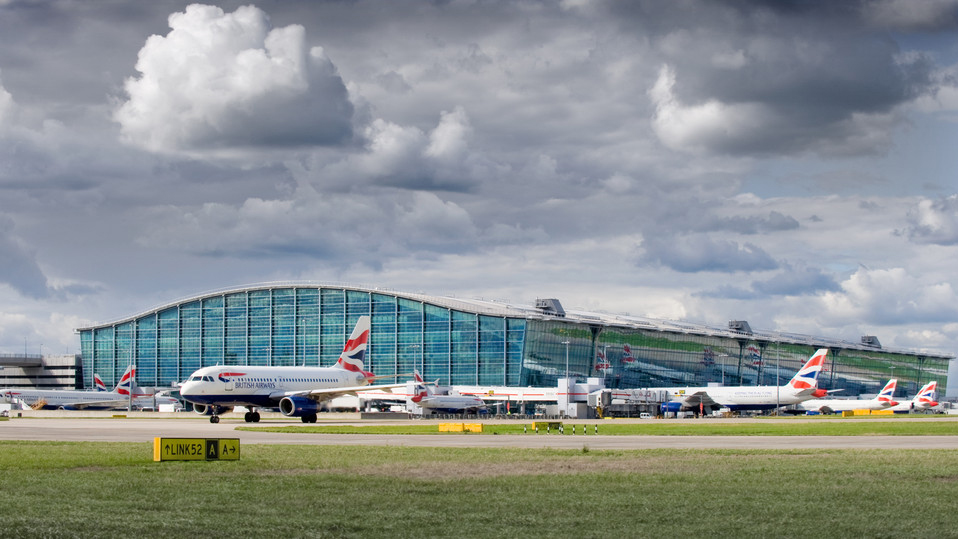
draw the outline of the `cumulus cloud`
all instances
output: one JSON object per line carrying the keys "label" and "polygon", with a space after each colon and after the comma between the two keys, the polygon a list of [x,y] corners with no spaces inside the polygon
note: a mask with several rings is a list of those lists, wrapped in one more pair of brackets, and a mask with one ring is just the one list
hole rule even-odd
{"label": "cumulus cloud", "polygon": [[942,245],[953,245],[958,244],[958,195],[953,195],[936,200],[923,199],[907,213],[907,219],[908,225],[904,232],[910,239],[919,243]]}
{"label": "cumulus cloud", "polygon": [[[891,145],[893,128],[902,121],[894,106],[908,102],[912,96],[901,88],[897,103],[890,96],[869,104],[864,96],[861,105],[839,106],[835,103],[793,103],[788,101],[786,93],[767,88],[764,92],[726,91],[725,99],[706,94],[697,103],[686,103],[678,95],[676,69],[670,65],[663,65],[655,82],[647,93],[655,109],[650,125],[661,142],[670,149],[688,152],[745,155],[817,153],[824,156],[842,156],[884,153]],[[807,89],[810,94],[820,93],[821,89]],[[870,110],[856,110],[859,106]]]}
{"label": "cumulus cloud", "polygon": [[838,291],[839,286],[835,279],[818,268],[809,267],[802,263],[791,263],[783,262],[779,271],[769,279],[753,281],[748,287],[732,285],[723,285],[712,291],[707,291],[699,295],[703,297],[733,299],[756,299],[786,296],[812,296],[828,291]]}
{"label": "cumulus cloud", "polygon": [[683,273],[710,272],[730,273],[740,271],[758,271],[775,269],[779,265],[771,256],[758,246],[751,243],[742,244],[728,240],[717,240],[703,234],[695,234],[683,237],[653,234],[646,237],[643,246],[645,253],[642,262],[659,264]]}
{"label": "cumulus cloud", "polygon": [[140,75],[126,79],[124,87],[128,97],[114,112],[114,119],[120,124],[123,137],[127,142],[157,152],[196,152],[238,149],[337,145],[351,138],[353,108],[342,80],[321,47],[309,48],[305,42],[305,30],[300,24],[273,29],[266,14],[254,6],[244,6],[229,14],[214,6],[194,4],[168,18],[171,31],[166,36],[152,35],[140,51],[136,69]]}
{"label": "cumulus cloud", "polygon": [[845,323],[852,319],[866,324],[891,325],[907,320],[913,323],[926,323],[951,321],[958,317],[958,298],[950,282],[927,283],[902,268],[879,269],[875,270],[861,267],[840,285],[840,290],[825,293],[822,297],[823,310],[820,315],[831,320],[841,320]]}
{"label": "cumulus cloud", "polygon": [[317,162],[313,175],[321,184],[345,186],[359,183],[408,189],[429,190],[466,191],[483,179],[493,177],[503,168],[469,147],[472,130],[468,115],[461,106],[451,111],[443,111],[436,127],[427,133],[415,127],[403,126],[380,119],[373,120],[366,128],[363,135],[366,142],[363,152],[349,155],[329,165]]}

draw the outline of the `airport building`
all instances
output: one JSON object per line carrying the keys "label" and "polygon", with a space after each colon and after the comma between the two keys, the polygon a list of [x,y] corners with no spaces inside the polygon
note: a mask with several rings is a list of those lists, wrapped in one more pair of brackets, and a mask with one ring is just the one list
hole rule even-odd
{"label": "airport building", "polygon": [[830,348],[829,362],[820,378],[820,387],[843,390],[844,395],[877,393],[889,378],[898,378],[898,395],[913,396],[921,385],[934,379],[945,389],[951,355],[883,347],[875,336],[863,336],[860,342],[752,329],[748,321],[730,321],[726,328],[604,313],[565,310],[558,299],[538,299],[531,305],[406,293],[382,289],[308,282],[262,284],[216,291],[182,299],[123,319],[78,329],[81,345],[81,385],[90,389],[95,372],[111,387],[131,362],[137,366],[137,381],[141,386],[168,387],[184,380],[199,367],[218,365],[303,365],[330,366],[336,361],[358,317],[371,314],[371,333],[365,367],[377,375],[395,375],[400,383],[415,369],[444,385],[528,387],[556,387],[559,378],[601,378],[607,388],[725,385],[769,385],[786,383],[817,348]]}

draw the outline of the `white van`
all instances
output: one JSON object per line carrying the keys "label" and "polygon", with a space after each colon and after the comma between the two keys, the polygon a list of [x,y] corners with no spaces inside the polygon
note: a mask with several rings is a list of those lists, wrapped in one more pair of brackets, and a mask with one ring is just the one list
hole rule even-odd
{"label": "white van", "polygon": [[648,413],[642,412],[639,416],[640,419],[652,419],[653,417],[652,415]]}

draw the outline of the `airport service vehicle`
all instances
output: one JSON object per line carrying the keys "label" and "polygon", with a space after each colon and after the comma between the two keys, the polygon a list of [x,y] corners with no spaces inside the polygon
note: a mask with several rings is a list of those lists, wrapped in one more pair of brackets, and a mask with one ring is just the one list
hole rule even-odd
{"label": "airport service vehicle", "polygon": [[891,379],[879,393],[876,397],[869,399],[812,399],[798,403],[797,407],[802,410],[809,411],[816,411],[827,414],[855,410],[882,410],[900,404],[892,398],[898,383],[896,379]]}
{"label": "airport service vehicle", "polygon": [[895,412],[904,412],[926,410],[939,405],[936,398],[937,385],[937,381],[932,381],[922,387],[913,399],[909,401],[900,403],[890,408]]}
{"label": "airport service vehicle", "polygon": [[[126,370],[113,391],[106,391],[105,385],[98,375],[94,375],[96,390],[41,390],[12,388],[0,389],[0,401],[10,403],[17,402],[35,409],[95,410],[125,409],[131,406],[135,408],[153,407],[163,404],[175,404],[180,401],[172,397],[158,396],[151,393],[145,393],[135,382],[135,367],[131,365]],[[131,389],[133,393],[132,400],[130,394]]]}
{"label": "airport service vehicle", "polygon": [[732,411],[751,410],[766,410],[828,395],[825,389],[818,389],[818,376],[824,365],[828,349],[818,349],[789,382],[782,386],[688,387],[650,388],[668,391],[670,401],[662,405],[662,412],[691,412],[705,413],[722,408],[727,408]]}
{"label": "airport service vehicle", "polygon": [[246,422],[258,422],[260,418],[257,408],[278,408],[284,416],[299,417],[305,423],[314,423],[323,403],[336,397],[368,391],[405,387],[405,383],[397,384],[369,385],[377,376],[364,370],[364,357],[370,335],[370,316],[361,316],[357,322],[336,364],[331,367],[214,366],[197,369],[180,388],[180,395],[192,405],[197,413],[210,415],[210,422],[219,423],[219,415],[239,406],[250,408],[244,418]]}
{"label": "airport service vehicle", "polygon": [[413,374],[416,384],[410,401],[422,408],[433,413],[478,413],[488,411],[484,402],[481,398],[472,396],[444,394],[435,393],[434,385],[426,385],[417,369]]}

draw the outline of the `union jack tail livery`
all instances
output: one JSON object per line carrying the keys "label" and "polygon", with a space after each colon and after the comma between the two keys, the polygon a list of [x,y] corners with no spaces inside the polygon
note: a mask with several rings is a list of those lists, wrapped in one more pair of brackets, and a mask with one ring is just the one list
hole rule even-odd
{"label": "union jack tail livery", "polygon": [[896,406],[898,403],[893,398],[897,385],[897,379],[891,379],[880,392],[876,398],[877,401],[888,406]]}
{"label": "union jack tail livery", "polygon": [[827,348],[818,349],[814,354],[796,374],[789,382],[787,386],[795,390],[800,394],[810,394],[816,397],[821,397],[827,395],[827,391],[818,389],[818,382],[817,378],[819,374],[823,369],[828,350]]}
{"label": "union jack tail livery", "polygon": [[424,381],[418,370],[414,370],[414,378],[415,382],[414,391],[415,395],[411,398],[412,402],[419,403],[421,402],[423,398],[427,397],[429,393],[427,386],[423,385]]}
{"label": "union jack tail livery", "polygon": [[131,364],[122,376],[115,389],[115,391],[121,395],[129,396],[132,388],[135,393],[135,388],[133,388],[133,380],[135,373],[135,367]]}
{"label": "union jack tail livery", "polygon": [[938,402],[935,399],[937,387],[937,381],[932,381],[924,386],[919,392],[915,398],[917,407],[928,408],[938,406]]}
{"label": "union jack tail livery", "polygon": [[361,373],[371,378],[372,373],[367,373],[364,368],[364,358],[367,347],[370,331],[370,316],[361,316],[347,341],[343,351],[335,365],[338,368],[353,372]]}
{"label": "union jack tail livery", "polygon": [[98,391],[106,392],[107,388],[105,384],[98,374],[93,375],[94,380],[95,390]]}

